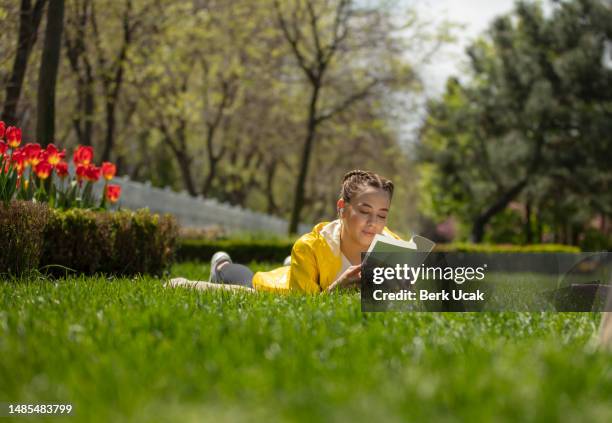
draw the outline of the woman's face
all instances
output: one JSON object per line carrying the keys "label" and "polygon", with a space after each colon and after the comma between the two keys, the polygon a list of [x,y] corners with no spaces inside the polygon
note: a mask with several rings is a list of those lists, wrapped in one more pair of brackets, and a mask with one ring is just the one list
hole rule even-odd
{"label": "woman's face", "polygon": [[350,203],[346,203],[342,200],[338,200],[338,207],[344,209],[341,215],[346,234],[352,242],[357,243],[366,251],[376,234],[381,233],[386,225],[387,217],[390,206],[390,198],[388,192],[378,188],[368,186],[362,190],[350,200]]}

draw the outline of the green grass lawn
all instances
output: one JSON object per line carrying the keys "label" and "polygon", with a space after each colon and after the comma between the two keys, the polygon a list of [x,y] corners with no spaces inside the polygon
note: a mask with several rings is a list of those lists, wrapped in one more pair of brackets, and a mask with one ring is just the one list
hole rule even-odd
{"label": "green grass lawn", "polygon": [[[224,421],[273,419],[291,421],[458,421],[612,421],[612,355],[592,348],[600,317],[593,313],[484,313],[480,314],[396,313],[361,314],[358,295],[304,296],[196,291],[164,288],[159,279],[70,278],[52,283],[32,277],[28,281],[0,283],[0,402],[39,403],[73,403],[75,411],[74,419],[90,421]],[[171,273],[194,279],[206,279],[209,268],[196,263],[177,264]]]}

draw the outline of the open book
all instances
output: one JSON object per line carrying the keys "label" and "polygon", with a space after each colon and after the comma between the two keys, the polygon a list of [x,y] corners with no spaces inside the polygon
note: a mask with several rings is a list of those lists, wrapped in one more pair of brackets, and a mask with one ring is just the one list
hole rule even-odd
{"label": "open book", "polygon": [[[397,264],[398,259],[402,258],[406,258],[406,253],[412,251],[426,254],[419,254],[414,256],[414,260],[418,260],[419,264],[415,262],[410,264],[418,266],[424,260],[428,253],[432,251],[435,245],[433,241],[418,235],[414,235],[411,240],[407,241],[400,240],[379,234],[376,234],[364,258],[363,263],[373,264],[370,256],[374,252],[376,259],[377,265],[382,265],[391,266]],[[397,253],[405,253],[400,256],[401,255]]]}
{"label": "open book", "polygon": [[431,252],[436,243],[424,237],[418,235],[414,235],[411,240],[407,241],[400,240],[379,234],[376,234],[367,252],[368,254],[372,252],[378,253],[387,252],[401,253],[406,252],[406,249],[427,253]]}

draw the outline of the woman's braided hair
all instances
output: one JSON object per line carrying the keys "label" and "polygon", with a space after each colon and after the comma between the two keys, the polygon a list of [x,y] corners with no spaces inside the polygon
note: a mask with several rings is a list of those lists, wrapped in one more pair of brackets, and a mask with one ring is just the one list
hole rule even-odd
{"label": "woman's braided hair", "polygon": [[389,198],[392,198],[394,187],[393,183],[389,180],[373,172],[356,169],[348,172],[343,176],[342,185],[340,193],[340,197],[347,203],[363,188],[369,186],[381,189],[389,193]]}

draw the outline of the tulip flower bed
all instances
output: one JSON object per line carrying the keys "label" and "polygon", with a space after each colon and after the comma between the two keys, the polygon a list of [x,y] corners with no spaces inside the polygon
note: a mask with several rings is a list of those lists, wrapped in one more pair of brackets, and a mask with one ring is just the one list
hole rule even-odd
{"label": "tulip flower bed", "polygon": [[[116,421],[510,421],[609,422],[612,418],[612,355],[592,348],[590,343],[597,331],[600,315],[588,313],[421,313],[361,313],[358,295],[299,296],[197,291],[164,288],[161,280],[153,278],[119,279],[79,277],[56,281],[0,281],[0,399],[17,403],[72,403],[77,421],[103,422]],[[173,267],[173,275],[200,279],[208,276],[207,264],[185,263]],[[255,269],[267,269],[274,266],[259,264]]]}
{"label": "tulip flower bed", "polygon": [[[77,146],[72,157],[75,173],[70,175],[68,163],[64,160],[67,152],[51,144],[44,148],[35,143],[28,143],[21,147],[22,139],[21,128],[7,127],[0,120],[0,206],[0,244],[3,248],[0,254],[0,274],[18,275],[30,270],[43,269],[45,273],[62,274],[69,272],[88,274],[100,273],[125,275],[144,274],[160,274],[172,264],[178,228],[175,220],[168,216],[161,217],[144,210],[136,212],[122,211],[110,213],[106,211],[109,205],[118,202],[122,187],[110,183],[116,172],[116,166],[108,161],[98,167],[93,162],[94,155],[92,146]],[[100,178],[104,179],[103,194],[99,200],[93,193],[93,186]]]}
{"label": "tulip flower bed", "polygon": [[[52,143],[43,148],[38,143],[28,143],[20,148],[22,141],[22,132],[20,128],[10,126],[5,129],[5,123],[0,120],[0,199],[6,207],[12,199],[41,202],[47,203],[52,207],[64,209],[79,208],[106,209],[108,204],[117,202],[121,193],[121,186],[108,183],[115,176],[116,167],[113,163],[105,162],[99,167],[93,163],[93,148],[89,146],[79,146],[74,150],[73,159],[76,174],[70,176],[68,163],[64,161],[66,150],[60,150]],[[105,183],[102,198],[98,200],[93,194],[93,184],[104,177]]]}

